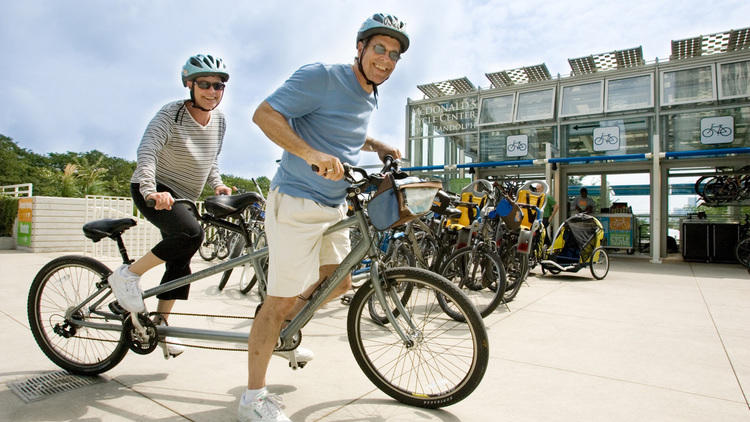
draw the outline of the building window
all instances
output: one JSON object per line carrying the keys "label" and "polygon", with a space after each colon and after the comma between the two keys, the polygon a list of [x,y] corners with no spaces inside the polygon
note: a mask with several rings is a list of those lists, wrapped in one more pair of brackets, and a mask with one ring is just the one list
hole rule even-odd
{"label": "building window", "polygon": [[642,75],[640,76],[607,80],[606,99],[606,112],[629,110],[653,107],[653,86],[652,75]]}
{"label": "building window", "polygon": [[480,101],[480,109],[478,125],[498,124],[509,123],[512,121],[513,113],[513,109],[515,94],[509,94],[500,96],[482,98]]}
{"label": "building window", "polygon": [[714,90],[713,75],[713,66],[709,65],[700,67],[688,69],[662,72],[662,95],[661,97],[662,105],[671,105],[714,100],[716,97]]}
{"label": "building window", "polygon": [[524,121],[548,119],[553,118],[554,108],[554,88],[550,88],[542,90],[525,92],[518,93],[518,97],[515,121]]}
{"label": "building window", "polygon": [[726,63],[719,64],[720,83],[719,88],[720,98],[725,99],[742,97],[746,97],[750,96],[750,61],[742,61],[744,62]]}
{"label": "building window", "polygon": [[[530,159],[545,158],[546,150],[545,144],[549,143],[556,146],[555,136],[557,131],[552,125],[547,127],[487,131],[480,133],[480,154],[479,158],[481,162],[504,161],[511,159]],[[508,137],[520,136],[525,135],[527,142],[524,156],[516,154],[508,155]]]}
{"label": "building window", "polygon": [[580,123],[573,123],[563,126],[562,136],[565,140],[567,157],[573,157],[646,153],[651,151],[651,127],[652,117],[604,120],[594,122]]}
{"label": "building window", "polygon": [[[688,151],[706,149],[745,147],[750,147],[750,107],[739,107],[737,108],[687,113],[675,113],[662,116],[662,126],[664,151]],[[710,121],[720,117],[728,117],[731,116],[732,125],[728,125],[731,134],[732,142],[715,144],[702,142],[707,135],[702,132],[706,129],[701,127],[702,122]]]}
{"label": "building window", "polygon": [[566,86],[562,88],[562,94],[560,115],[564,117],[569,116],[602,113],[603,81],[595,82],[572,86]]}

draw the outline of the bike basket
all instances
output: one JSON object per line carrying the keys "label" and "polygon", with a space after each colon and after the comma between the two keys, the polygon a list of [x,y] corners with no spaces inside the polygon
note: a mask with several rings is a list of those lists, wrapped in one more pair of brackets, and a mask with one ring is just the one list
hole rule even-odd
{"label": "bike basket", "polygon": [[371,222],[376,229],[381,231],[396,226],[404,224],[413,219],[429,212],[436,194],[442,187],[442,183],[435,181],[426,181],[413,176],[397,180],[389,173],[383,180],[378,189],[367,205],[368,214]]}

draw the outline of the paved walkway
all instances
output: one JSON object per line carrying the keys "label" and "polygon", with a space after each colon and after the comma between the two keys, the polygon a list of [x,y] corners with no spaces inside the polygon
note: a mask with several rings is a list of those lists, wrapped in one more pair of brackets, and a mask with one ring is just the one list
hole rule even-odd
{"label": "paved walkway", "polygon": [[[345,332],[346,307],[337,302],[328,305],[304,330],[304,345],[314,350],[317,358],[304,369],[292,371],[282,359],[273,358],[268,378],[270,390],[283,396],[287,414],[295,421],[680,421],[750,421],[750,274],[739,266],[670,261],[658,266],[640,258],[614,258],[608,277],[596,282],[587,271],[564,275],[532,276],[511,305],[511,312],[500,309],[485,319],[490,337],[490,364],[482,383],[467,400],[437,411],[404,406],[377,390],[358,369],[349,349]],[[0,358],[0,421],[234,421],[239,396],[245,388],[246,353],[190,349],[177,359],[164,361],[159,352],[144,356],[129,353],[119,365],[101,376],[101,383],[59,393],[27,404],[9,389],[9,384],[60,370],[38,349],[27,326],[26,301],[29,285],[36,272],[57,254],[34,254],[0,250]],[[238,315],[251,315],[255,306],[252,299],[240,295],[233,279],[223,293],[216,290],[218,278],[194,283],[190,302],[178,304],[175,311]],[[208,324],[247,332],[248,324],[242,320],[221,321],[212,317]],[[153,271],[143,283],[147,288],[156,284],[161,271]],[[174,315],[172,325],[183,323]]]}

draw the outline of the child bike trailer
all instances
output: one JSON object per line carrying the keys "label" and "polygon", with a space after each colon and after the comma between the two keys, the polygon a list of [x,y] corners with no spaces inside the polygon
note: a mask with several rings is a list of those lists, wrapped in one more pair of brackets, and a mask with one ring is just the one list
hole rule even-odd
{"label": "child bike trailer", "polygon": [[609,268],[608,254],[601,245],[604,235],[602,224],[595,217],[585,214],[577,214],[564,221],[558,229],[550,247],[546,251],[544,259],[540,262],[543,273],[547,272],[557,274],[563,271],[576,272],[585,267],[589,266],[592,276],[596,279],[601,280],[607,275]]}

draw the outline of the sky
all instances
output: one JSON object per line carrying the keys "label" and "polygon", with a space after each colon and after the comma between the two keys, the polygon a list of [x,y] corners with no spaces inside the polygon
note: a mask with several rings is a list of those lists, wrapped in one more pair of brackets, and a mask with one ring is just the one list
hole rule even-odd
{"label": "sky", "polygon": [[[491,84],[484,74],[545,63],[552,75],[571,73],[567,59],[642,46],[645,61],[668,60],[671,41],[750,26],[750,2],[746,0],[678,1],[641,0],[621,1],[453,1],[441,0],[383,1],[303,0],[290,1],[96,0],[29,0],[3,2],[0,24],[4,79],[0,86],[0,133],[13,139],[19,146],[40,154],[98,150],[108,155],[135,161],[136,150],[148,122],[166,102],[189,97],[178,76],[182,66],[191,54],[208,53],[224,58],[231,75],[220,109],[226,114],[228,127],[219,161],[221,172],[246,178],[273,175],[281,151],[250,121],[254,109],[298,68],[307,63],[353,63],[356,32],[364,19],[376,12],[392,13],[404,21],[412,43],[389,80],[380,87],[379,106],[370,120],[369,135],[404,149],[407,100],[424,98],[416,85],[466,77],[476,86],[486,88]],[[362,164],[375,163],[374,153],[362,153]]]}

